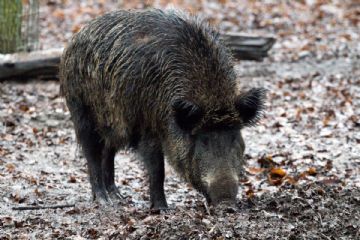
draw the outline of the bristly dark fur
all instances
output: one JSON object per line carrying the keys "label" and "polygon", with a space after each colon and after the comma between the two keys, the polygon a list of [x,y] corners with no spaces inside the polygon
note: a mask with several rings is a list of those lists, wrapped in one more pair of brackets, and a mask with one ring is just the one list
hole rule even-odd
{"label": "bristly dark fur", "polygon": [[[104,199],[115,190],[113,160],[116,150],[133,147],[143,160],[149,172],[150,180],[150,196],[153,208],[167,207],[163,190],[164,170],[164,155],[168,158],[171,165],[200,191],[206,194],[209,190],[205,187],[203,177],[213,172],[218,177],[226,176],[226,182],[232,186],[231,194],[212,193],[207,196],[234,196],[237,184],[234,172],[242,163],[243,142],[239,129],[242,125],[247,126],[255,123],[262,105],[263,90],[257,89],[238,97],[232,59],[228,50],[220,40],[218,32],[200,19],[175,10],[165,11],[155,9],[142,11],[117,11],[103,15],[92,21],[73,37],[63,54],[60,66],[61,89],[71,113],[78,140],[83,148],[89,167],[90,180],[94,196]],[[202,138],[211,138],[210,142],[214,150],[204,150],[204,154],[195,146],[202,146]],[[215,184],[217,189],[228,190],[224,184]]]}
{"label": "bristly dark fur", "polygon": [[173,102],[172,106],[174,111],[175,119],[177,123],[182,129],[187,130],[192,130],[201,119],[203,117],[204,113],[202,109],[194,104],[188,101],[182,99],[178,99]]}
{"label": "bristly dark fur", "polygon": [[[233,106],[235,95],[235,75],[230,55],[219,39],[219,34],[201,20],[176,11],[164,12],[160,10],[148,11],[119,11],[106,14],[90,23],[76,35],[63,54],[61,72],[62,83],[61,88],[66,99],[78,102],[89,106],[93,111],[93,115],[100,126],[97,127],[107,144],[117,144],[121,147],[126,147],[135,128],[141,127],[141,131],[155,130],[154,134],[166,134],[167,130],[165,123],[172,115],[171,103],[178,99],[188,99],[202,109],[206,117],[203,121],[212,121],[210,112],[216,109],[228,109],[236,119],[240,119]],[[102,132],[103,126],[112,126],[113,131]],[[113,143],[107,141],[114,139]]]}
{"label": "bristly dark fur", "polygon": [[236,102],[235,100],[235,105],[237,109],[238,110],[242,120],[242,126],[245,127],[252,126],[256,125],[262,116],[264,109],[264,101],[266,93],[266,90],[263,88],[254,88],[243,94],[237,97]]}

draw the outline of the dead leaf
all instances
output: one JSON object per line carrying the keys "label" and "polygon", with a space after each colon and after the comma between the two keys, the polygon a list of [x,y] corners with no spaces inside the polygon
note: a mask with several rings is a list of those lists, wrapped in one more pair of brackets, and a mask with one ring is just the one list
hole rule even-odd
{"label": "dead leaf", "polygon": [[19,109],[24,112],[27,112],[29,110],[29,106],[26,104],[23,103],[19,105]]}
{"label": "dead leaf", "polygon": [[331,170],[333,168],[333,164],[331,160],[328,160],[326,163],[325,168],[327,171]]}
{"label": "dead leaf", "polygon": [[14,225],[16,228],[20,228],[24,226],[24,222],[22,221],[14,221]]}
{"label": "dead leaf", "polygon": [[96,229],[92,228],[91,228],[87,230],[87,234],[91,237],[90,238],[94,239],[98,237],[98,231]]}
{"label": "dead leaf", "polygon": [[294,178],[289,176],[286,176],[284,180],[284,182],[287,182],[293,185],[296,185],[298,181]]}
{"label": "dead leaf", "polygon": [[37,197],[42,197],[44,195],[37,187],[34,191],[34,193],[35,193]]}
{"label": "dead leaf", "polygon": [[36,135],[39,131],[37,128],[32,128],[33,133]]}
{"label": "dead leaf", "polygon": [[270,168],[276,165],[277,165],[273,160],[271,155],[267,155],[269,156],[264,156],[259,159],[258,158],[258,163],[259,163],[261,168]]}
{"label": "dead leaf", "polygon": [[67,181],[70,183],[76,183],[76,177],[74,176],[70,176],[69,180]]}
{"label": "dead leaf", "polygon": [[322,123],[323,121],[323,126],[328,126],[330,121],[335,117],[335,113],[334,110],[328,110],[326,113],[326,115],[323,120]]}
{"label": "dead leaf", "polygon": [[251,188],[249,188],[245,193],[248,199],[249,198],[253,198],[255,195],[255,193],[253,189]]}
{"label": "dead leaf", "polygon": [[13,163],[7,163],[5,166],[6,170],[10,173],[14,172],[16,167]]}
{"label": "dead leaf", "polygon": [[314,176],[318,173],[317,172],[316,168],[312,167],[310,167],[307,171],[307,172],[310,176]]}
{"label": "dead leaf", "polygon": [[14,202],[19,203],[20,203],[20,204],[25,202],[26,200],[26,198],[27,196],[18,192],[16,193],[12,193],[11,196]]}
{"label": "dead leaf", "polygon": [[272,170],[271,168],[269,175],[268,173],[268,178],[269,182],[273,185],[279,185],[283,182],[284,178],[286,175],[286,171],[281,168],[273,168]]}
{"label": "dead leaf", "polygon": [[80,213],[80,209],[75,207],[75,208],[72,209],[64,213],[71,215],[78,214]]}
{"label": "dead leaf", "polygon": [[249,174],[254,175],[256,175],[264,172],[265,170],[265,168],[247,167],[249,168],[246,168],[246,170]]}
{"label": "dead leaf", "polygon": [[82,25],[78,24],[74,25],[73,24],[72,30],[71,28],[72,33],[76,33],[79,32],[82,27]]}
{"label": "dead leaf", "polygon": [[30,183],[32,185],[38,185],[38,182],[36,178],[32,176],[31,176],[28,178],[27,179]]}
{"label": "dead leaf", "polygon": [[281,178],[285,176],[286,176],[286,174],[285,170],[284,170],[281,168],[273,168],[272,170],[271,168],[270,174],[274,177]]}
{"label": "dead leaf", "polygon": [[65,19],[65,14],[63,10],[61,9],[57,9],[53,12],[53,16],[57,18],[62,21],[66,20]]}
{"label": "dead leaf", "polygon": [[14,127],[15,125],[14,121],[8,120],[6,120],[3,122],[4,126],[9,127]]}

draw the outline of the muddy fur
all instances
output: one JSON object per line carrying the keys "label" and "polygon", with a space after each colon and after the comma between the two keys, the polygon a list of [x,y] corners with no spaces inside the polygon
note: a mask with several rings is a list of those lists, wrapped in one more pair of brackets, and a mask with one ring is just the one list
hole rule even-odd
{"label": "muddy fur", "polygon": [[108,201],[113,193],[117,193],[113,180],[113,156],[117,150],[127,148],[135,150],[143,160],[149,172],[151,206],[155,208],[167,208],[163,189],[164,173],[164,156],[176,170],[211,202],[217,202],[225,198],[233,199],[237,192],[237,176],[243,164],[242,157],[245,146],[240,133],[241,127],[255,124],[263,105],[264,91],[260,89],[253,89],[245,93],[238,94],[232,60],[228,51],[219,38],[219,34],[205,22],[197,18],[175,10],[148,10],[144,11],[118,11],[106,14],[92,21],[74,36],[64,52],[60,66],[61,88],[72,116],[78,140],[83,149],[88,162],[90,178],[94,197]]}

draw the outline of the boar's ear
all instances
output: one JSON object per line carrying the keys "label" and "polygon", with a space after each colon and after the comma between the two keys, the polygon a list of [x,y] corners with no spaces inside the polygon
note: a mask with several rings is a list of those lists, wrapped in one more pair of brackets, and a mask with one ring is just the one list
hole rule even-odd
{"label": "boar's ear", "polygon": [[247,92],[238,96],[237,97],[235,101],[235,106],[239,113],[240,117],[241,118],[243,122],[243,126],[250,126],[255,125],[260,118],[261,117],[264,106],[266,90],[262,88],[253,88]]}
{"label": "boar's ear", "polygon": [[202,109],[194,103],[190,101],[182,99],[178,99],[173,102],[172,107],[174,111],[174,114],[176,122],[182,129],[186,130],[190,130],[194,128],[196,124],[200,121],[203,116],[204,113]]}

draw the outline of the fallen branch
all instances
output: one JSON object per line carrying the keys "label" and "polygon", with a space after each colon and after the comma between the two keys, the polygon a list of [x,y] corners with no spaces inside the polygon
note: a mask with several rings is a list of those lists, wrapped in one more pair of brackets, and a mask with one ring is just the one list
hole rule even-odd
{"label": "fallen branch", "polygon": [[[58,66],[60,62],[60,58],[63,51],[63,47],[58,49],[54,49],[42,51],[36,51],[28,53],[0,54],[0,81],[13,78],[20,79],[38,78],[41,79],[58,79]],[[242,60],[253,60],[260,61],[267,56],[269,51],[275,42],[275,38],[269,37],[258,37],[246,36],[235,33],[228,33],[221,36],[226,44],[231,50],[235,59]]]}
{"label": "fallen branch", "polygon": [[13,207],[12,210],[32,210],[47,209],[51,209],[66,208],[75,207],[75,204],[69,204],[67,205],[61,205],[45,206],[31,206],[17,207]]}
{"label": "fallen branch", "polygon": [[268,52],[272,47],[276,41],[276,39],[272,37],[245,36],[238,33],[229,33],[221,35],[226,45],[230,48],[233,55],[235,59],[242,60],[250,60],[261,61],[268,56]]}
{"label": "fallen branch", "polygon": [[63,49],[62,48],[58,49],[54,49],[42,51],[36,51],[28,53],[1,54],[0,55],[0,80],[12,78],[28,79],[29,78],[52,79],[58,79],[58,67]]}

